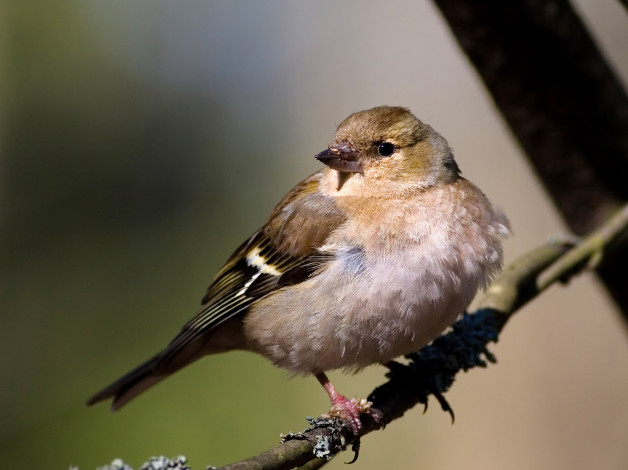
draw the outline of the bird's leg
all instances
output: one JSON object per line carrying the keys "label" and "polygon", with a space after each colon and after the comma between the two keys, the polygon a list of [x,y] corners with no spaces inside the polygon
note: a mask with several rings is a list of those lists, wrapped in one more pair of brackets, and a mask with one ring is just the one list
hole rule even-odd
{"label": "bird's leg", "polygon": [[330,399],[332,406],[329,412],[330,417],[337,417],[346,420],[355,436],[360,437],[362,429],[362,423],[359,416],[363,413],[368,413],[378,422],[381,414],[372,408],[372,403],[364,399],[359,399],[355,398],[350,400],[344,396],[339,394],[329,380],[325,373],[317,373],[316,377],[327,393]]}

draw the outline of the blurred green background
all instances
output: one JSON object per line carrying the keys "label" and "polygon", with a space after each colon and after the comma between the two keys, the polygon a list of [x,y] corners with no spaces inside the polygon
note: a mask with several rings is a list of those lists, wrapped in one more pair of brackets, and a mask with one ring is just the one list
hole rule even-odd
{"label": "blurred green background", "polygon": [[[160,384],[114,415],[103,405],[86,409],[84,399],[164,346],[196,309],[208,283],[235,247],[263,223],[270,210],[293,185],[320,167],[312,155],[325,148],[337,124],[352,112],[380,104],[405,105],[449,139],[463,172],[509,213],[517,236],[506,247],[508,261],[563,229],[478,80],[429,1],[309,1],[80,1],[32,2],[4,0],[0,6],[0,464],[14,468],[94,468],[118,457],[137,467],[149,456],[185,454],[195,470],[251,456],[278,442],[280,433],[303,429],[305,415],[318,415],[329,407],[326,396],[314,379],[293,378],[253,354],[235,353],[207,358]],[[554,468],[626,468],[628,425],[628,336],[611,304],[590,276],[582,276],[566,289],[554,288],[515,317],[493,349],[500,363],[462,376],[447,396],[457,415],[455,427],[433,402],[426,416],[416,409],[387,428],[364,439],[359,468],[503,469]],[[628,18],[616,0],[579,0],[576,4],[625,84],[628,79]],[[353,377],[332,372],[331,378],[346,395],[365,395],[383,380],[383,369],[374,367]],[[348,456],[342,456],[329,468],[341,468]]]}

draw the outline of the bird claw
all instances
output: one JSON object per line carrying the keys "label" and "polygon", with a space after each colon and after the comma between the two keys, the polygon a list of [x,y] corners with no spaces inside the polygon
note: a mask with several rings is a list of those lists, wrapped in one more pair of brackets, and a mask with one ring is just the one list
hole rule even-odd
{"label": "bird claw", "polygon": [[[432,392],[435,397],[439,403],[443,411],[449,413],[451,420],[451,421],[453,425],[455,421],[455,417],[454,412],[442,393],[438,392]],[[427,409],[427,403],[426,401],[426,405],[425,409]]]}
{"label": "bird claw", "polygon": [[345,420],[355,436],[358,437],[362,434],[363,426],[360,418],[361,414],[368,414],[376,423],[380,423],[383,418],[383,414],[378,410],[372,407],[372,402],[365,399],[355,398],[350,400],[341,394],[333,398],[331,407],[328,413],[329,417],[339,418]]}

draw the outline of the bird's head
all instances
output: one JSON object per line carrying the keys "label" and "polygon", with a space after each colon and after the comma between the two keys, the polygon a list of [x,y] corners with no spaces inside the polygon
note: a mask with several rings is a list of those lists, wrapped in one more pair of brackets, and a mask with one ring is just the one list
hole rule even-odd
{"label": "bird's head", "polygon": [[408,109],[401,107],[381,106],[352,114],[339,125],[332,141],[326,150],[315,157],[330,168],[328,179],[337,178],[337,191],[347,186],[344,191],[356,195],[362,186],[367,185],[373,196],[383,192],[392,194],[396,191],[416,190],[437,184],[451,182],[458,177],[459,171],[446,140],[430,127],[419,120]]}

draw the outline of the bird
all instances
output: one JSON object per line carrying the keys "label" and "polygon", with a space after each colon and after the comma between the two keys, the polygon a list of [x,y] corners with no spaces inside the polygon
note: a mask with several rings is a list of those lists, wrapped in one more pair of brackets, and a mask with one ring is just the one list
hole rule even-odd
{"label": "bird", "polygon": [[325,372],[338,369],[353,373],[371,365],[389,363],[399,356],[415,352],[444,332],[465,310],[479,290],[485,289],[502,267],[503,242],[510,234],[510,224],[502,210],[493,205],[479,188],[462,176],[447,140],[403,106],[380,106],[353,113],[340,123],[328,147],[314,157],[325,166],[295,186],[272,211],[263,226],[238,247],[209,285],[198,311],[162,351],[88,399],[88,406],[112,398],[112,410],[118,409],[140,393],[203,356],[235,350],[245,350],[257,353],[296,375],[314,375],[326,391],[332,404],[330,414],[344,419],[356,436],[362,432],[361,414],[367,413],[378,419],[377,413],[366,400],[349,399],[337,392]]}

